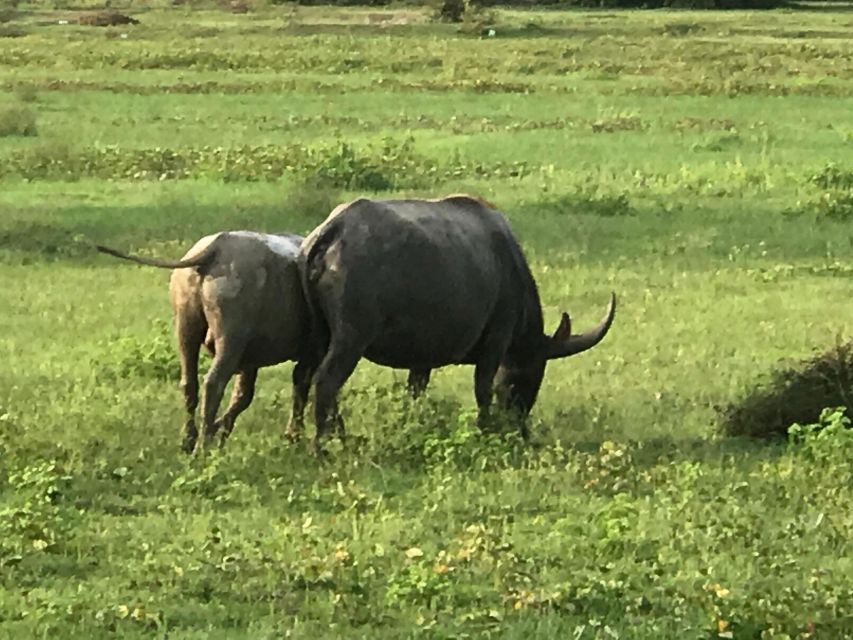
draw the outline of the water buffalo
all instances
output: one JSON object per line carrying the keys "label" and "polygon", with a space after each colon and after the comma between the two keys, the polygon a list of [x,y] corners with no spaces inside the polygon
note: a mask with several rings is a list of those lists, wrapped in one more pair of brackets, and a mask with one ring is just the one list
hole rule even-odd
{"label": "water buffalo", "polygon": [[488,203],[465,195],[455,195],[436,200],[359,200],[338,206],[302,243],[299,256],[300,272],[316,335],[315,413],[317,428],[314,447],[320,453],[320,440],[338,420],[337,394],[362,356],[382,365],[424,372],[449,364],[475,364],[474,388],[481,419],[485,418],[495,389],[501,405],[520,414],[522,436],[528,436],[524,419],[534,405],[548,360],[577,354],[598,344],[607,333],[615,316],[615,294],[611,298],[606,315],[595,329],[573,336],[569,315],[563,312],[559,326],[551,337],[544,334],[540,296],[523,254],[504,216]]}
{"label": "water buffalo", "polygon": [[[199,398],[198,361],[201,344],[215,357],[206,377],[202,409],[204,440],[206,445],[221,427],[223,444],[233,429],[236,418],[249,406],[253,398],[258,369],[290,360],[298,361],[293,371],[293,403],[288,432],[297,433],[301,428],[306,398],[310,387],[310,372],[298,363],[309,331],[309,318],[295,261],[302,237],[290,234],[273,235],[246,231],[219,232],[202,238],[178,261],[167,261],[129,255],[104,246],[96,246],[101,252],[146,265],[174,269],[170,282],[170,294],[181,367],[181,383],[187,414],[182,449],[189,453],[195,448],[198,432],[194,421]],[[235,373],[237,377],[230,404],[220,419],[216,417],[227,383]]]}

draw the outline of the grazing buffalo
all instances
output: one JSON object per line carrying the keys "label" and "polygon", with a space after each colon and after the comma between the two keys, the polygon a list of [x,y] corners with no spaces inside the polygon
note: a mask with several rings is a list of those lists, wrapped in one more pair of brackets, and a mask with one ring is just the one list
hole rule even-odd
{"label": "grazing buffalo", "polygon": [[[288,432],[295,433],[301,429],[306,398],[310,387],[310,372],[298,362],[307,343],[310,327],[296,262],[301,237],[289,234],[274,235],[245,231],[215,233],[200,239],[180,261],[164,261],[129,255],[107,247],[97,246],[101,252],[146,265],[174,269],[170,282],[170,293],[181,366],[181,383],[187,414],[182,448],[189,453],[195,448],[198,432],[195,425],[195,411],[199,400],[198,363],[201,344],[215,357],[206,377],[202,408],[204,443],[208,444],[221,426],[222,445],[233,429],[236,418],[249,406],[253,398],[258,369],[290,360],[298,361],[293,371],[294,390],[292,411]],[[235,373],[237,377],[230,404],[220,419],[215,419],[227,384]]]}
{"label": "grazing buffalo", "polygon": [[425,377],[432,368],[453,364],[475,364],[474,388],[481,419],[485,417],[495,388],[501,405],[520,414],[522,436],[528,435],[523,419],[535,404],[547,361],[576,354],[595,346],[607,333],[615,316],[615,296],[611,296],[608,312],[598,326],[585,333],[572,335],[569,315],[565,312],[553,336],[544,335],[542,311],[538,290],[521,249],[503,215],[486,202],[461,194],[437,200],[359,200],[338,206],[302,243],[299,258],[303,287],[313,320],[318,368],[315,377],[316,451],[334,421],[340,430],[336,396],[362,356],[387,367],[407,368]]}

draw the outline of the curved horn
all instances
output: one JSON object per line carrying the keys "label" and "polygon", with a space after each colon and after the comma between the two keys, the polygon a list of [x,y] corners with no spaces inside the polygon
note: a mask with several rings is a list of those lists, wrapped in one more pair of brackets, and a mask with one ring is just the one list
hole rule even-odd
{"label": "curved horn", "polygon": [[599,324],[593,329],[582,334],[570,335],[568,330],[571,326],[568,315],[564,313],[560,324],[554,335],[550,340],[548,359],[555,359],[570,356],[587,350],[598,344],[606,335],[615,317],[616,303],[616,295],[612,293],[607,312]]}

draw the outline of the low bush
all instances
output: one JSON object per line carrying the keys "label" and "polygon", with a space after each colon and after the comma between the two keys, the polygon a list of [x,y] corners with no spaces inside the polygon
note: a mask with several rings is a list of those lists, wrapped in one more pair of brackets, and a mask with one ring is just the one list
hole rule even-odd
{"label": "low bush", "polygon": [[790,446],[795,451],[809,457],[813,462],[830,464],[836,463],[849,464],[853,450],[853,431],[846,407],[828,407],[822,411],[817,421],[809,424],[794,423],[789,429]]}
{"label": "low bush", "polygon": [[810,359],[771,373],[767,380],[757,385],[737,401],[721,409],[720,432],[730,436],[746,436],[763,438],[787,436],[792,424],[813,424],[819,421],[825,407],[853,407],[853,343],[848,342]]}

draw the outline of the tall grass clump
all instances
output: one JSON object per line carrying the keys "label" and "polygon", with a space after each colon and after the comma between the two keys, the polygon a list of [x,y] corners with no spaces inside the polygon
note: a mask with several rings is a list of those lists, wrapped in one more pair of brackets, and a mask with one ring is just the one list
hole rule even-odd
{"label": "tall grass clump", "polygon": [[819,172],[807,176],[807,182],[820,188],[822,192],[816,197],[804,202],[799,202],[792,208],[785,211],[786,215],[792,216],[807,215],[819,220],[847,221],[853,218],[853,170],[839,166],[834,163],[828,163]]}
{"label": "tall grass clump", "polygon": [[853,169],[839,167],[836,163],[828,163],[824,168],[809,177],[809,182],[823,189],[853,189]]}
{"label": "tall grass clump", "polygon": [[602,217],[623,217],[636,215],[636,210],[625,193],[608,194],[585,188],[583,188],[575,192],[547,198],[541,201],[526,206],[531,214],[554,213],[560,215],[578,214]]}
{"label": "tall grass clump", "polygon": [[0,107],[0,137],[21,136],[37,136],[36,116],[35,112],[25,106],[19,105],[9,105],[11,106]]}

